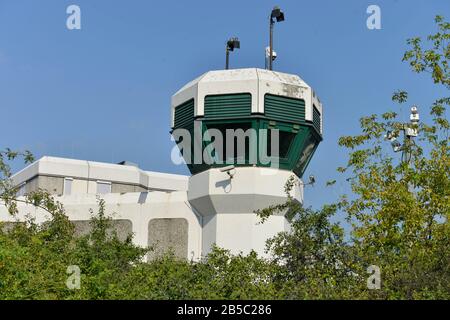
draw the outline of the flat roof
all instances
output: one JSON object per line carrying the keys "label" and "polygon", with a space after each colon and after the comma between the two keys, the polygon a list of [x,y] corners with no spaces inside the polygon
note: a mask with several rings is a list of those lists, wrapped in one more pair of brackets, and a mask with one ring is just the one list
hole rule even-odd
{"label": "flat roof", "polygon": [[133,165],[125,165],[64,158],[44,156],[13,175],[12,180],[15,185],[23,183],[37,176],[45,176],[68,177],[94,181],[97,180],[145,186],[150,189],[173,191],[187,191],[189,176],[148,171],[143,170]]}

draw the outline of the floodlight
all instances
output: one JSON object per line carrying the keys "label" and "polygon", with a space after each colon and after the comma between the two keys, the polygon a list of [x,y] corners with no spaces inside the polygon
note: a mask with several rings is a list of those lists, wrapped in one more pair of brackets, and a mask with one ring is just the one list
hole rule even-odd
{"label": "floodlight", "polygon": [[285,20],[284,12],[277,6],[275,7],[274,7],[269,18],[270,24],[270,30],[269,49],[269,53],[270,51],[268,65],[269,66],[269,70],[272,70],[273,60],[273,27],[276,19],[277,22],[281,22]]}
{"label": "floodlight", "polygon": [[237,37],[233,37],[228,40],[226,46],[226,64],[225,69],[229,69],[229,53],[230,51],[234,51],[234,49],[240,49],[240,42],[238,38]]}
{"label": "floodlight", "polygon": [[271,19],[275,18],[277,21],[278,22],[284,21],[285,20],[284,13],[278,6],[275,6],[272,11],[271,15]]}
{"label": "floodlight", "polygon": [[230,51],[234,51],[235,48],[238,49],[240,48],[240,43],[239,39],[235,37],[236,38],[232,38],[227,41],[227,46]]}

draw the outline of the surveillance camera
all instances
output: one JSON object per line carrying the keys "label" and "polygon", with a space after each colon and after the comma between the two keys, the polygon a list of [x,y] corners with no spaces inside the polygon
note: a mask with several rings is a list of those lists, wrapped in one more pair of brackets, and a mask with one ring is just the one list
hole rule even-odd
{"label": "surveillance camera", "polygon": [[387,131],[385,137],[385,139],[392,142],[392,141],[396,140],[397,136],[397,133],[392,131]]}
{"label": "surveillance camera", "polygon": [[227,166],[220,168],[220,171],[223,172],[227,172],[232,170],[236,168],[235,167],[234,165],[231,165]]}
{"label": "surveillance camera", "polygon": [[[266,47],[266,58],[269,59],[270,53],[270,47]],[[273,49],[272,54],[272,61],[273,61],[277,58],[277,54]]]}
{"label": "surveillance camera", "polygon": [[316,181],[314,175],[311,175],[307,178],[309,179],[308,183],[305,183],[302,179],[298,180],[298,184],[299,186],[303,186],[305,187],[309,185],[313,186],[314,185]]}
{"label": "surveillance camera", "polygon": [[402,147],[400,143],[401,142],[399,142],[395,140],[395,142],[394,140],[391,144],[394,151],[394,152],[398,152],[401,151]]}
{"label": "surveillance camera", "polygon": [[234,165],[231,165],[224,167],[219,170],[222,172],[223,172],[227,173],[230,178],[231,179],[232,179],[235,173],[235,167]]}
{"label": "surveillance camera", "polygon": [[272,53],[272,61],[274,61],[277,57],[277,53],[274,51]]}
{"label": "surveillance camera", "polygon": [[416,137],[418,136],[418,132],[417,128],[407,128],[406,131],[406,135],[409,137]]}
{"label": "surveillance camera", "polygon": [[411,123],[416,124],[418,123],[420,119],[419,114],[412,114],[411,113],[410,118]]}
{"label": "surveillance camera", "polygon": [[413,123],[418,123],[420,119],[418,111],[418,108],[415,106],[414,106],[412,107],[411,108],[410,121]]}

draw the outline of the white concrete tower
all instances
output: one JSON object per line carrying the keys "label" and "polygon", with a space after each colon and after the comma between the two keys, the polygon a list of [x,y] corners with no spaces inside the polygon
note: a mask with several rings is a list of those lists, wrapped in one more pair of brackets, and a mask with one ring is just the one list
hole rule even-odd
{"label": "white concrete tower", "polygon": [[189,180],[188,199],[194,211],[201,216],[202,234],[202,255],[207,254],[214,243],[235,253],[254,251],[264,256],[265,240],[290,227],[284,215],[272,216],[263,225],[253,211],[286,201],[284,187],[290,176],[295,175],[297,182],[292,192],[295,198],[302,202],[303,192],[301,178],[315,150],[322,139],[322,105],[312,88],[296,75],[252,68],[208,72],[183,87],[172,98],[172,133],[192,174]]}

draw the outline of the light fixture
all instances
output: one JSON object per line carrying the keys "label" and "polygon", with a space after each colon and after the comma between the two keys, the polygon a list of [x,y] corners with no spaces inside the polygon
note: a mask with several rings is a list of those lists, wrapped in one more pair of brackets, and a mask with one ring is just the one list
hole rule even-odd
{"label": "light fixture", "polygon": [[274,17],[277,21],[278,22],[284,21],[285,20],[284,13],[278,6],[275,6],[272,11],[271,15],[271,19],[274,19]]}
{"label": "light fixture", "polygon": [[269,58],[268,64],[269,66],[269,70],[272,70],[273,60],[273,28],[275,21],[280,22],[284,21],[285,19],[284,12],[277,6],[275,6],[272,11],[269,19],[270,21],[270,29]]}
{"label": "light fixture", "polygon": [[230,51],[234,51],[234,49],[240,49],[240,42],[238,38],[237,37],[233,37],[228,40],[226,46],[226,64],[225,69],[229,69],[229,53]]}

